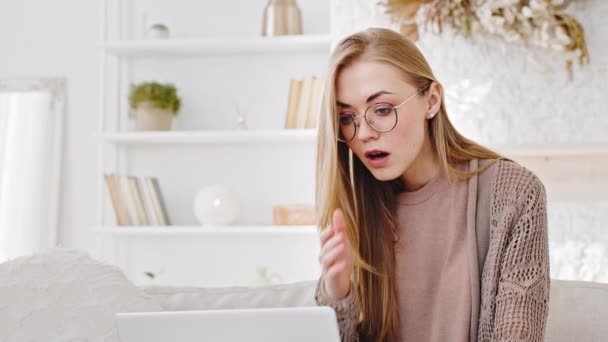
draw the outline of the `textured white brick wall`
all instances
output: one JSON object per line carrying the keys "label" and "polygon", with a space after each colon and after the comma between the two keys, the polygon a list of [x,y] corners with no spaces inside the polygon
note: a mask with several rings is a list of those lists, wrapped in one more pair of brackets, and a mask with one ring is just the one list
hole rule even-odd
{"label": "textured white brick wall", "polygon": [[551,273],[554,278],[565,279],[603,282],[608,283],[608,229],[608,203],[549,203],[548,211],[551,269]]}
{"label": "textured white brick wall", "polygon": [[[438,78],[446,88],[446,102],[450,116],[462,133],[483,143],[537,143],[608,142],[608,116],[605,111],[608,103],[608,23],[605,19],[608,15],[608,1],[582,1],[574,13],[585,29],[592,63],[581,69],[575,67],[573,81],[569,80],[559,56],[549,52],[503,44],[497,40],[469,40],[447,33],[441,36],[423,32],[418,45],[428,60]],[[377,1],[361,0],[332,0],[332,33],[336,39],[356,31],[372,26],[397,28],[384,13],[384,9],[376,5]]]}
{"label": "textured white brick wall", "polygon": [[[608,15],[608,1],[580,1],[573,13],[585,29],[592,64],[582,68],[575,66],[572,80],[569,79],[560,56],[547,51],[504,44],[500,41],[483,39],[468,40],[449,33],[440,36],[422,31],[418,45],[430,63],[436,76],[445,87],[448,112],[454,123],[464,135],[484,144],[569,144],[608,143],[608,116],[605,109],[608,103],[608,23],[605,19]],[[552,276],[556,278],[608,282],[608,202],[567,202],[549,201],[549,220]],[[379,1],[359,0],[332,0],[332,34],[336,40],[353,32],[373,26],[378,26],[399,29],[384,13],[384,9],[375,4]],[[599,191],[608,192],[605,181]]]}

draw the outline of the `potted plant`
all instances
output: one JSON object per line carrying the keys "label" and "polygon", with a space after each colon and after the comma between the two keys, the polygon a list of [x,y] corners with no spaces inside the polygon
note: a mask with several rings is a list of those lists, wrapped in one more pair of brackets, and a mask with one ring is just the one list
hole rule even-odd
{"label": "potted plant", "polygon": [[173,117],[178,113],[181,103],[175,86],[171,84],[162,84],[155,82],[145,82],[136,85],[132,85],[129,97],[130,108],[135,117],[137,130],[149,131],[154,130],[171,130]]}

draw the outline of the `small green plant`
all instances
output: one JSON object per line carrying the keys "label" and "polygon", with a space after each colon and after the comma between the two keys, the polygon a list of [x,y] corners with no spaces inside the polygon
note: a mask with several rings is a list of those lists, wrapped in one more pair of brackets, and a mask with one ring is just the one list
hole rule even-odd
{"label": "small green plant", "polygon": [[152,106],[156,108],[168,110],[175,114],[179,111],[181,104],[181,100],[177,94],[177,90],[175,86],[171,84],[162,84],[155,82],[146,82],[135,85],[132,85],[129,97],[130,108],[133,110],[137,109],[140,103],[147,102]]}

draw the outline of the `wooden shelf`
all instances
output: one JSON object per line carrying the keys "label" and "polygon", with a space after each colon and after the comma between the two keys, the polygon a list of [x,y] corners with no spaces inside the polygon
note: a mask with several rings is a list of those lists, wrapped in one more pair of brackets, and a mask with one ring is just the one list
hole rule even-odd
{"label": "wooden shelf", "polygon": [[251,236],[317,236],[318,232],[317,227],[313,226],[265,226],[261,225],[251,226],[235,226],[114,226],[94,229],[96,233],[107,234],[117,236],[221,236],[228,235]]}
{"label": "wooden shelf", "polygon": [[121,40],[104,42],[103,46],[106,52],[117,56],[132,57],[147,57],[161,55],[243,55],[266,54],[285,54],[321,52],[329,54],[331,47],[331,35],[294,35],[292,36],[266,37],[256,37],[248,39],[165,39],[143,40]]}
{"label": "wooden shelf", "polygon": [[236,130],[180,131],[134,132],[118,133],[107,133],[101,135],[101,139],[107,143],[118,144],[223,144],[248,144],[271,143],[316,143],[316,129],[291,129],[289,130]]}

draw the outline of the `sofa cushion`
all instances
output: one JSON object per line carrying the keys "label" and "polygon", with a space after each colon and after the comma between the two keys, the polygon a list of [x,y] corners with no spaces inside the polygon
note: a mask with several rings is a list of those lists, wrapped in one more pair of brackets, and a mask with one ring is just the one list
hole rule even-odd
{"label": "sofa cushion", "polygon": [[583,341],[608,341],[608,284],[577,281],[552,280],[549,307],[549,314],[545,341],[558,342]]}
{"label": "sofa cushion", "polygon": [[[314,295],[316,281],[289,284],[265,286],[259,287],[235,287],[213,288],[185,287],[168,287],[156,286],[144,287],[145,292],[152,296],[167,311],[221,309],[291,306],[315,306]],[[556,280],[552,280],[548,320],[545,340],[553,342],[588,341],[608,341],[608,325],[605,320],[608,315],[608,284]]]}
{"label": "sofa cushion", "polygon": [[161,307],[142,291],[131,283],[118,268],[93,260],[83,251],[67,249],[54,249],[54,250],[32,256],[19,258],[0,264],[0,341],[99,341],[110,342],[119,341],[114,325],[114,314],[118,312],[141,311],[161,311]]}
{"label": "sofa cushion", "polygon": [[289,284],[269,285],[254,287],[219,287],[215,288],[150,286],[144,287],[145,292],[153,297],[167,311],[222,309],[249,308],[288,307],[305,306],[315,306],[314,293],[317,281],[304,281]]}

